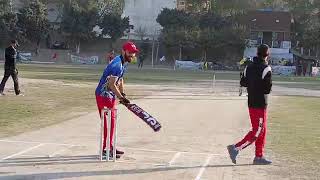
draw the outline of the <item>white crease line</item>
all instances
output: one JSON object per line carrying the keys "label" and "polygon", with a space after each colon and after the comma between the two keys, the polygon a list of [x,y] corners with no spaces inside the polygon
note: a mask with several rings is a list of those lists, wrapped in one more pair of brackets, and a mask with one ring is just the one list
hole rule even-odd
{"label": "white crease line", "polygon": [[209,155],[206,160],[204,164],[203,163],[202,167],[199,172],[196,178],[194,179],[196,180],[200,180],[205,170],[205,169],[209,164],[212,157],[213,156]]}
{"label": "white crease line", "polygon": [[171,165],[180,157],[181,153],[182,152],[177,152],[170,161],[169,164],[169,166],[173,166]]}
{"label": "white crease line", "polygon": [[32,150],[40,147],[41,146],[46,145],[44,144],[41,144],[34,146],[19,152],[14,154],[1,159],[0,161],[3,161],[19,155],[23,154]]}
{"label": "white crease line", "polygon": [[122,148],[130,150],[144,151],[149,152],[156,152],[171,153],[175,153],[179,152],[184,153],[198,155],[204,155],[219,156],[226,156],[223,154],[213,154],[209,153],[195,152],[181,151],[165,150],[158,150],[148,149],[134,148],[126,147],[122,147]]}
{"label": "white crease line", "polygon": [[53,157],[60,153],[64,152],[65,151],[69,149],[67,148],[71,148],[75,146],[68,146],[70,147],[63,148],[54,152],[54,153],[48,155],[48,157]]}
{"label": "white crease line", "polygon": [[[171,153],[175,153],[179,152],[188,154],[201,155],[222,156],[227,156],[224,154],[215,154],[211,153],[197,152],[179,151],[169,150],[156,150],[150,149],[132,148],[123,146],[119,146],[119,147],[130,150],[143,151],[150,152],[154,152]],[[38,144],[55,145],[63,146],[80,147],[88,147],[90,146],[82,145],[69,144],[63,143],[56,143],[44,142],[28,141],[24,141],[6,140],[0,140],[0,142],[17,143],[34,144]],[[243,155],[242,157],[244,157]]]}

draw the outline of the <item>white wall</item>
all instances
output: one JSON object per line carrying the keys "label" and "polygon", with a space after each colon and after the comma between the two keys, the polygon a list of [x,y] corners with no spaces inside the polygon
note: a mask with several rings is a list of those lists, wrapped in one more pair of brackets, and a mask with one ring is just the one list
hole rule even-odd
{"label": "white wall", "polygon": [[145,28],[148,35],[151,36],[155,33],[156,30],[158,33],[161,28],[161,26],[156,22],[156,18],[163,8],[176,8],[176,0],[125,0],[125,4],[123,16],[129,16],[130,18],[130,24],[134,26],[134,30],[131,31],[131,34],[134,34],[136,29],[140,27]]}
{"label": "white wall", "polygon": [[[281,59],[283,58],[290,61],[291,62],[293,62],[293,55],[294,54],[290,53],[289,49],[275,48],[270,48],[270,57],[273,59]],[[256,56],[257,52],[257,48],[246,48],[244,52],[244,57],[252,57]]]}

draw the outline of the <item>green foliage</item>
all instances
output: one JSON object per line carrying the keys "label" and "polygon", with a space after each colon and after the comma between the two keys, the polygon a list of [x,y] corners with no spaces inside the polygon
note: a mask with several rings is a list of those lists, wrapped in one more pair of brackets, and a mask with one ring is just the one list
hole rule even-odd
{"label": "green foliage", "polygon": [[246,12],[249,10],[256,9],[257,1],[255,0],[210,0],[212,5],[212,11],[224,16],[234,16],[245,13]]}
{"label": "green foliage", "polygon": [[[167,48],[167,53],[171,54],[171,56],[180,56],[180,52],[186,51],[188,55],[190,51],[194,54],[202,54],[202,57],[194,57],[200,59],[207,60],[207,54],[211,54],[210,59],[217,58],[224,58],[228,54],[224,51],[230,47],[233,48],[232,53],[242,54],[245,46],[245,37],[243,34],[247,31],[243,27],[240,32],[237,24],[233,23],[232,18],[223,17],[222,15],[211,12],[211,11],[203,13],[187,13],[182,11],[176,10],[165,9],[158,15],[157,22],[164,27],[161,36],[161,40]],[[211,52],[217,52],[215,54]]]}
{"label": "green foliage", "polygon": [[64,35],[68,38],[70,42],[76,45],[77,52],[79,52],[80,47],[80,41],[88,40],[96,38],[97,34],[93,30],[97,25],[103,30],[101,35],[106,35],[110,36],[113,42],[120,38],[125,34],[123,33],[127,31],[133,26],[130,26],[128,17],[121,18],[122,10],[123,12],[124,0],[112,0],[92,1],[75,0],[63,3],[63,14],[62,18],[61,29]]}
{"label": "green foliage", "polygon": [[6,13],[10,12],[11,9],[10,0],[0,0],[0,15],[6,14]]}
{"label": "green foliage", "polygon": [[18,28],[16,27],[17,19],[18,21],[16,14],[9,12],[7,12],[0,15],[0,37],[1,41],[0,42],[0,46],[6,45],[8,40],[16,38],[18,34]]}
{"label": "green foliage", "polygon": [[36,53],[38,53],[40,43],[41,39],[45,38],[47,34],[49,29],[49,25],[47,17],[47,12],[46,5],[41,2],[42,1],[36,0],[31,0],[27,5],[27,6],[19,10],[18,16],[18,20],[17,25],[22,32],[24,37],[28,40],[37,44],[37,48]]}
{"label": "green foliage", "polygon": [[217,14],[211,12],[209,13],[203,14],[200,18],[199,23],[199,27],[202,29],[221,29],[227,26],[228,26],[232,25],[230,23],[232,22],[228,21],[227,20],[227,19]]}
{"label": "green foliage", "polygon": [[186,13],[186,12],[175,9],[172,9],[164,8],[158,16],[156,20],[162,27],[167,28],[180,28],[178,27],[191,28],[197,26],[198,26],[198,21],[197,17],[190,13]]}
{"label": "green foliage", "polygon": [[81,3],[76,1],[72,1],[71,5],[68,2],[64,4],[63,14],[62,19],[61,25],[61,29],[64,34],[71,42],[76,43],[80,42],[82,40],[87,40],[92,39],[95,35],[96,34],[92,31],[95,26],[96,27],[98,14],[97,13],[97,8],[88,2],[85,2]]}
{"label": "green foliage", "polygon": [[120,16],[116,14],[107,14],[102,17],[102,21],[99,24],[100,28],[102,28],[102,35],[108,35],[110,36],[112,41],[114,42],[118,39],[124,36],[124,33],[130,31],[128,30],[133,29],[133,26],[128,23],[130,23],[129,18],[130,17],[125,17],[123,18]]}
{"label": "green foliage", "polygon": [[139,54],[139,60],[140,60],[144,61],[147,57],[150,51],[150,46],[151,42],[148,40],[143,40],[139,46],[140,51]]}
{"label": "green foliage", "polygon": [[106,14],[116,14],[120,16],[123,12],[124,4],[124,0],[102,0],[98,2],[98,7],[100,11],[100,16],[104,16]]}

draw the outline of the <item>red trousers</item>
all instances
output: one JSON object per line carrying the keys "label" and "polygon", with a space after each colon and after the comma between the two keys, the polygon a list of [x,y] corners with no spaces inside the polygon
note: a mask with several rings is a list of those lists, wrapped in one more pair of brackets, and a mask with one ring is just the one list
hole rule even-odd
{"label": "red trousers", "polygon": [[[110,149],[112,146],[112,141],[114,134],[115,116],[115,108],[116,102],[114,98],[109,98],[97,95],[96,94],[96,99],[97,105],[99,112],[100,118],[101,116],[101,111],[104,107],[112,109],[111,110],[111,128],[110,137],[111,135],[110,144]],[[109,125],[108,123],[107,125],[107,117],[109,117],[106,112],[104,118],[104,134],[103,149],[107,148],[106,147],[107,129]]]}
{"label": "red trousers", "polygon": [[238,150],[242,150],[250,145],[254,142],[255,142],[256,150],[256,157],[262,157],[264,154],[264,148],[266,139],[267,125],[267,110],[262,108],[263,109],[249,108],[249,112],[251,121],[252,129],[244,138],[244,139],[239,142],[235,145]]}

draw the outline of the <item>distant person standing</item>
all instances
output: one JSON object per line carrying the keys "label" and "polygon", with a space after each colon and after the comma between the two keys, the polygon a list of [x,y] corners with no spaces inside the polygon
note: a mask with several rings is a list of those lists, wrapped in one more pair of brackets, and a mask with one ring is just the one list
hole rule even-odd
{"label": "distant person standing", "polygon": [[17,41],[16,40],[12,40],[10,46],[5,49],[5,57],[4,76],[1,82],[0,89],[0,96],[6,95],[3,92],[7,81],[10,76],[12,77],[14,84],[14,88],[16,96],[17,95],[22,95],[20,89],[19,90],[18,75],[18,71],[16,67],[17,50],[16,49],[19,45]]}
{"label": "distant person standing", "polygon": [[112,62],[111,61],[115,58],[115,54],[114,50],[112,50],[108,53],[107,58],[107,62],[108,64]]}
{"label": "distant person standing", "polygon": [[138,68],[142,68],[143,66],[144,61],[144,57],[140,57],[138,61]]}

